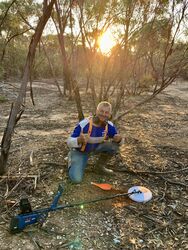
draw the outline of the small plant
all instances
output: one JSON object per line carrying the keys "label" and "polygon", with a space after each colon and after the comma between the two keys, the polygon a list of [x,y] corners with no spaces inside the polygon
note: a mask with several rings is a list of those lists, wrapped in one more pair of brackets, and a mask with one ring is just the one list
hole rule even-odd
{"label": "small plant", "polygon": [[7,100],[5,96],[1,96],[0,94],[0,103],[6,102]]}

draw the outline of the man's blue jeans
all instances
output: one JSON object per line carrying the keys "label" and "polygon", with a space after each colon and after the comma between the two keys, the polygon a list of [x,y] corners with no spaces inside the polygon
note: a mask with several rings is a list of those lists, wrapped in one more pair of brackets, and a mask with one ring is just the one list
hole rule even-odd
{"label": "man's blue jeans", "polygon": [[[87,162],[91,153],[89,153],[81,152],[75,149],[73,149],[69,152],[68,157],[69,176],[71,180],[71,181],[75,183],[79,183],[82,181],[87,164]],[[98,146],[93,153],[96,154],[100,153],[104,153],[108,154],[113,155],[118,151],[119,147],[117,143],[111,142],[105,142],[98,145]]]}

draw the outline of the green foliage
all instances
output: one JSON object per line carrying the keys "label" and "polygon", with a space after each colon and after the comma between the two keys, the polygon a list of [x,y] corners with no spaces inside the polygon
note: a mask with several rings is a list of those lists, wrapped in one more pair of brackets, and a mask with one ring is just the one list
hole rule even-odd
{"label": "green foliage", "polygon": [[[184,53],[187,44],[178,44],[176,38],[174,44],[172,45],[174,31],[177,26],[178,16],[178,12],[173,12],[172,7],[172,2],[168,0],[163,1],[157,0],[155,5],[152,1],[121,0],[89,1],[76,1],[71,10],[72,20],[68,14],[69,12],[70,2],[61,0],[60,5],[61,19],[65,21],[66,27],[64,35],[66,54],[72,72],[79,78],[91,78],[97,90],[102,81],[104,89],[107,89],[110,83],[114,84],[122,82],[122,88],[130,93],[140,93],[140,89],[149,90],[156,84],[156,81],[161,81],[162,77],[170,77],[178,67],[179,63],[188,55]],[[34,26],[36,25],[36,21],[42,10],[42,6],[35,1],[27,0],[20,0],[13,4],[8,13],[1,27],[0,42],[0,55],[2,59],[0,70],[0,79],[13,76],[21,78],[29,44],[33,31],[31,30],[23,34],[20,34],[29,28],[28,24],[23,20],[23,18]],[[49,57],[55,73],[57,77],[63,77],[63,73],[61,53],[57,36],[50,34],[42,37],[47,53]],[[48,61],[44,52],[41,43],[37,50],[33,72],[34,78],[52,77]],[[106,29],[110,29],[116,35],[117,41],[117,45],[112,49],[110,57],[101,54],[98,48],[97,39]],[[1,18],[12,1],[5,2],[0,2]],[[187,66],[185,62],[179,72],[182,76],[187,77]],[[182,1],[174,1],[175,7],[180,11],[182,8]],[[82,10],[83,15],[82,26],[83,37],[82,38],[79,25]],[[73,35],[70,31],[71,23],[73,26]],[[84,38],[86,47],[84,48],[82,42]],[[54,11],[53,17],[56,19],[56,15]],[[134,90],[138,87],[138,91]]]}
{"label": "green foliage", "polygon": [[151,90],[152,86],[154,85],[155,81],[152,75],[150,74],[143,74],[143,75],[140,79],[140,88],[143,90],[147,91]]}
{"label": "green foliage", "polygon": [[[27,22],[30,22],[31,18],[33,18],[36,12],[39,7],[39,5],[30,0],[24,1],[26,0],[15,1],[11,6],[12,1],[5,1],[0,3],[0,11],[2,9],[1,18],[4,21],[1,24],[0,43],[1,47],[0,48],[0,60],[2,65],[1,70],[0,79],[4,78],[15,77],[20,78],[23,72],[23,68],[25,63],[30,38],[32,32],[27,30],[29,29]],[[9,8],[5,18],[3,19],[8,8]]]}
{"label": "green foliage", "polygon": [[0,103],[6,102],[7,100],[5,96],[1,96],[0,94]]}
{"label": "green foliage", "polygon": [[0,79],[3,79],[4,73],[4,69],[3,65],[0,65]]}

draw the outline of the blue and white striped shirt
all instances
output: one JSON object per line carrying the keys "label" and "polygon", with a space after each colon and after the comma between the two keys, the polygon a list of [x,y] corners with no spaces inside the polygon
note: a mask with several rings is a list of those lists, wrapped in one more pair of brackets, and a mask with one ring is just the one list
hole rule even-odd
{"label": "blue and white striped shirt", "polygon": [[[92,128],[91,132],[90,137],[86,146],[84,152],[90,152],[95,150],[98,145],[104,141],[105,131],[105,127],[98,127],[92,124]],[[78,150],[80,149],[82,145],[79,145],[77,141],[77,139],[80,135],[82,131],[83,134],[88,134],[90,118],[85,118],[85,119],[78,123],[70,137],[68,138],[67,143],[70,148],[77,148]],[[113,138],[116,133],[117,135],[117,130],[113,123],[109,121],[108,122],[108,131],[106,136],[109,138]]]}

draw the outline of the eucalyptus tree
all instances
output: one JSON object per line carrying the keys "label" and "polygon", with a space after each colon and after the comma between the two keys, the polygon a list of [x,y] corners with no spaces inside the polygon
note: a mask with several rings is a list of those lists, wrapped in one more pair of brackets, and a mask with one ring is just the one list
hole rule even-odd
{"label": "eucalyptus tree", "polygon": [[[68,37],[66,34],[65,30],[70,24],[71,30],[72,33],[72,10],[74,7],[74,0],[66,0],[64,1],[56,1],[55,4],[55,12],[54,12],[52,17],[57,31],[58,39],[60,47],[62,58],[62,62],[64,78],[64,94],[66,94],[66,89],[70,90],[69,91],[69,99],[73,98],[72,97],[72,92],[76,103],[78,114],[78,119],[81,120],[85,117],[84,116],[82,109],[81,99],[77,80],[76,79],[73,75],[73,71],[72,66],[70,62],[70,58],[71,54],[69,51],[70,46],[66,45],[66,38]],[[72,38],[73,40],[73,36],[72,34]],[[67,21],[70,20],[70,22]]]}
{"label": "eucalyptus tree", "polygon": [[116,10],[117,1],[106,0],[104,1],[80,1],[79,6],[79,11],[77,12],[78,24],[79,22],[80,39],[85,55],[85,59],[86,63],[84,64],[85,68],[84,72],[82,72],[86,74],[87,82],[86,92],[90,86],[92,94],[93,103],[95,108],[97,103],[101,100],[102,96],[103,89],[104,83],[103,78],[107,60],[103,56],[100,51],[99,44],[99,40],[102,35],[111,27],[114,22],[114,20],[118,14]]}
{"label": "eucalyptus tree", "polygon": [[[117,112],[123,104],[127,96],[134,95],[151,94],[142,103],[151,99],[174,81],[186,64],[186,47],[177,46],[177,39],[181,30],[182,24],[186,18],[187,8],[187,1],[168,0],[164,1],[157,0],[153,1],[124,0],[88,1],[73,1],[76,7],[73,13],[74,18],[77,22],[74,23],[74,28],[78,30],[78,37],[77,48],[81,42],[82,48],[79,53],[83,62],[77,59],[77,65],[82,73],[86,75],[87,82],[86,91],[90,86],[94,108],[100,100],[109,100],[113,102],[115,121],[119,116]],[[116,44],[109,54],[105,55],[101,53],[100,48],[99,39],[109,28],[116,38]]]}
{"label": "eucalyptus tree", "polygon": [[[180,74],[182,69],[188,62],[186,56],[188,48],[187,46],[182,47],[178,46],[178,40],[182,31],[181,26],[188,12],[188,1],[148,1],[146,5],[141,4],[142,10],[144,11],[139,11],[141,19],[137,19],[141,25],[138,24],[135,30],[136,25],[134,24],[133,32],[129,32],[129,38],[125,41],[129,49],[129,55],[124,61],[130,60],[128,64],[122,63],[126,65],[125,70],[126,77],[124,76],[124,82],[122,85],[126,91],[125,94],[139,94],[143,91],[150,93],[148,97],[135,106],[140,106],[140,104],[150,100],[172,83]],[[120,118],[130,110],[116,116],[116,120]],[[118,97],[116,102],[118,108],[120,98]],[[135,108],[134,105],[131,110]]]}
{"label": "eucalyptus tree", "polygon": [[[147,98],[141,103],[151,99],[163,90],[176,79],[181,72],[181,69],[187,65],[186,55],[187,51],[186,45],[183,50],[177,45],[179,36],[182,31],[181,28],[187,14],[188,6],[188,1],[162,1],[158,0],[154,1],[129,1],[115,1],[117,5],[113,5],[114,16],[113,21],[110,27],[118,36],[118,40],[117,44],[111,52],[111,55],[104,61],[109,62],[104,64],[104,70],[102,70],[101,93],[101,99],[109,99],[113,102],[115,121],[127,113],[127,111],[119,115],[117,113],[125,99],[129,95],[134,95],[147,94]],[[179,56],[176,56],[179,49]]]}
{"label": "eucalyptus tree", "polygon": [[[26,48],[29,44],[29,40],[27,38],[33,34],[31,29],[23,19],[22,17],[23,15],[26,21],[34,17],[35,17],[35,11],[40,5],[30,0],[21,0],[19,1],[4,1],[0,2],[1,17],[0,26],[0,45],[1,43],[0,52],[0,62],[2,66],[2,70],[4,70],[4,73],[11,76],[17,72],[21,72],[21,63],[24,64],[23,59],[24,61],[23,54],[26,58]],[[14,60],[16,62],[14,65]]]}
{"label": "eucalyptus tree", "polygon": [[0,165],[0,174],[1,174],[5,173],[7,165],[7,162],[9,154],[9,150],[11,145],[11,141],[14,131],[15,126],[24,111],[24,106],[26,95],[26,91],[28,80],[29,82],[31,67],[32,67],[37,45],[41,37],[44,28],[47,22],[50,17],[55,0],[51,0],[49,3],[45,0],[44,3],[43,13],[40,18],[34,33],[31,39],[27,56],[25,67],[24,69],[22,81],[17,99],[16,100],[12,105],[12,106],[7,124],[1,143]]}

